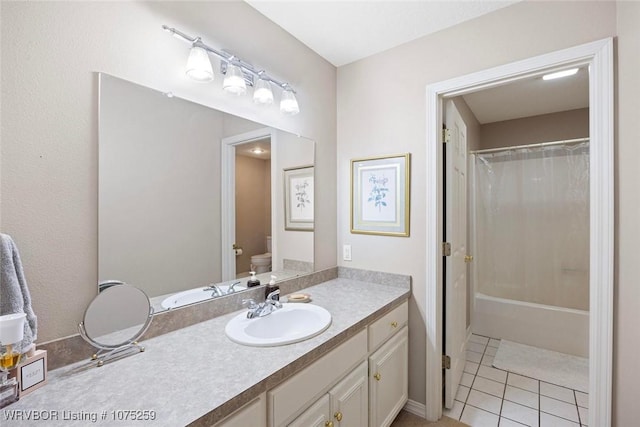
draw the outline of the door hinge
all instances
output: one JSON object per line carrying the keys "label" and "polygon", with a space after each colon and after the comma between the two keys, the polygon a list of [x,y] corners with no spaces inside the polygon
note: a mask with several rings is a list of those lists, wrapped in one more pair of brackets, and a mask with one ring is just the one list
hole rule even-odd
{"label": "door hinge", "polygon": [[442,255],[445,256],[451,256],[451,243],[449,242],[443,242],[442,245]]}
{"label": "door hinge", "polygon": [[451,369],[451,360],[450,356],[446,355],[442,355],[442,369]]}
{"label": "door hinge", "polygon": [[442,133],[442,141],[443,143],[447,143],[450,142],[451,138],[451,130],[446,128],[443,128]]}

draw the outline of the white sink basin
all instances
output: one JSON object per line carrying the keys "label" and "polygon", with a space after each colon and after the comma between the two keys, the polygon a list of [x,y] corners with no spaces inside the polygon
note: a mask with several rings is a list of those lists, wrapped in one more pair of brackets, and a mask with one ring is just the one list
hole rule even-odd
{"label": "white sink basin", "polygon": [[[174,294],[164,299],[161,303],[162,307],[166,309],[175,308],[194,303],[206,300],[212,298],[213,290],[202,288],[196,288]],[[219,285],[218,288],[225,294],[227,294],[230,285]],[[246,289],[246,286],[236,285],[234,288],[234,292]]]}
{"label": "white sink basin", "polygon": [[234,342],[245,345],[262,347],[277,346],[303,341],[319,334],[328,328],[331,323],[331,314],[325,309],[319,306],[311,304],[289,303],[265,316],[249,319],[244,311],[229,321],[226,326],[225,333]]}

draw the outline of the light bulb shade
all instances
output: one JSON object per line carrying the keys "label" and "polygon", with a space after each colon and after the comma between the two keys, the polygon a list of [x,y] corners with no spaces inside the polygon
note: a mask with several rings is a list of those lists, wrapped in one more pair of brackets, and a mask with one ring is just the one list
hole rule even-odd
{"label": "light bulb shade", "polygon": [[283,114],[294,115],[299,113],[299,106],[296,98],[294,93],[289,89],[283,89],[282,96],[280,104],[280,110]]}
{"label": "light bulb shade", "polygon": [[254,103],[262,105],[272,105],[274,98],[270,82],[264,79],[259,78],[256,83],[254,91],[253,98]]}
{"label": "light bulb shade", "polygon": [[205,82],[212,81],[214,77],[212,66],[208,54],[204,48],[193,46],[190,51],[186,68],[186,73],[188,77],[196,81]]}
{"label": "light bulb shade", "polygon": [[225,77],[223,81],[223,89],[228,92],[235,95],[242,95],[246,93],[246,85],[242,71],[237,65],[229,64],[226,71]]}

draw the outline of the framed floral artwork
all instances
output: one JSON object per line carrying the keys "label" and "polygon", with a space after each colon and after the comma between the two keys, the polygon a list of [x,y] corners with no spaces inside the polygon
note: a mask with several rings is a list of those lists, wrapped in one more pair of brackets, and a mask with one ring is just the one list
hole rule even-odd
{"label": "framed floral artwork", "polygon": [[351,233],[408,237],[410,221],[409,217],[410,207],[410,153],[404,154],[351,160]]}
{"label": "framed floral artwork", "polygon": [[303,166],[284,169],[285,197],[285,230],[304,231],[314,231],[314,166]]}

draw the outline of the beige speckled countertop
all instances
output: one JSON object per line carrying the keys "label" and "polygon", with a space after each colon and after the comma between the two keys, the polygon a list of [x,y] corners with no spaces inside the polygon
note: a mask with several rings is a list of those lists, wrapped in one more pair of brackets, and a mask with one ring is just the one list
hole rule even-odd
{"label": "beige speckled countertop", "polygon": [[[87,362],[81,362],[49,372],[49,383],[13,404],[0,410],[1,426],[82,426],[97,425],[136,426],[151,425],[158,426],[211,425],[252,399],[305,367],[370,323],[408,298],[410,291],[408,287],[390,286],[342,278],[337,278],[303,290],[312,296],[312,302],[327,309],[332,315],[332,324],[324,333],[305,341],[278,347],[258,348],[239,345],[229,340],[224,333],[225,324],[239,312],[225,315],[182,329],[144,341],[146,351],[99,367],[87,367]],[[156,420],[117,420],[118,416],[124,417],[126,410],[152,412]]]}

